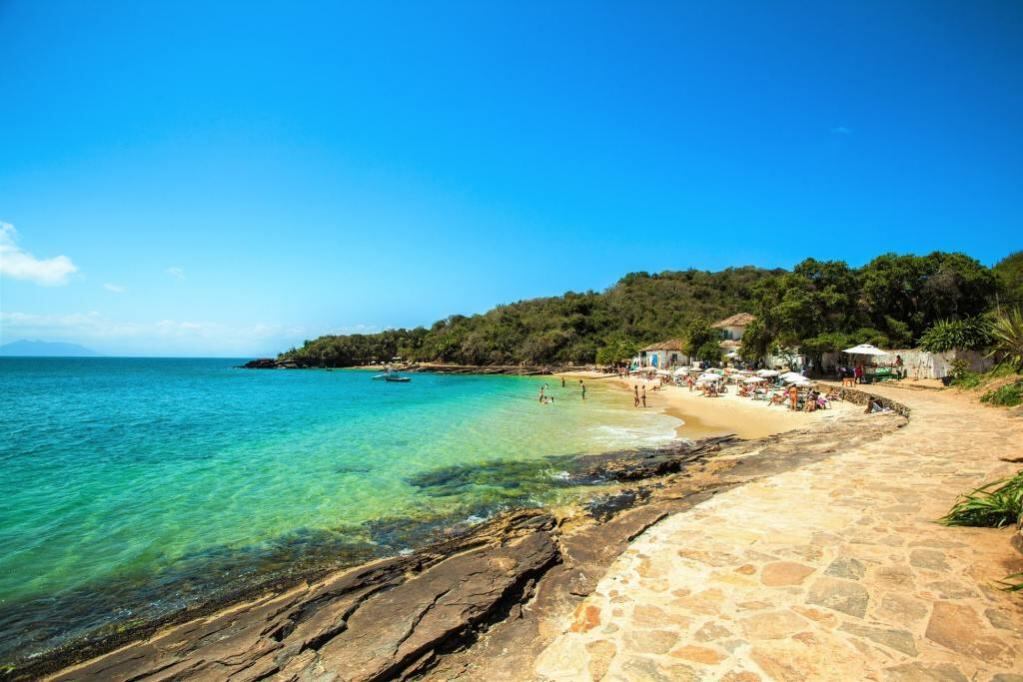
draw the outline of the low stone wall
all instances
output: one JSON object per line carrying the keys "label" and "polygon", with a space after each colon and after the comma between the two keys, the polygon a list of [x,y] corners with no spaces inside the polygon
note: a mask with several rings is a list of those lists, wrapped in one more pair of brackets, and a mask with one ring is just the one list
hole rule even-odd
{"label": "low stone wall", "polygon": [[844,401],[859,405],[867,406],[868,400],[872,399],[880,404],[884,408],[892,410],[895,413],[908,419],[911,412],[910,408],[903,404],[893,400],[859,389],[844,387],[835,387],[834,392],[838,394],[839,398]]}

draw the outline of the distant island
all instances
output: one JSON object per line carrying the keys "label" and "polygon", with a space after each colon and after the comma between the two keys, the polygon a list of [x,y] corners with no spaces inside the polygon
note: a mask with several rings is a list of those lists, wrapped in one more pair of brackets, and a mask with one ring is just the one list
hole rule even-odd
{"label": "distant island", "polygon": [[63,342],[53,342],[38,340],[19,340],[0,346],[0,356],[15,357],[94,357],[100,355],[94,351],[78,344]]}

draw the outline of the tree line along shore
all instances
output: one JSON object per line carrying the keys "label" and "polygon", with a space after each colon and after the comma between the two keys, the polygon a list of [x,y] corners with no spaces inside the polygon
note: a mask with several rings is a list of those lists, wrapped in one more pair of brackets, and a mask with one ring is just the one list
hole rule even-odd
{"label": "tree line along shore", "polygon": [[374,334],[326,335],[251,366],[352,367],[400,359],[405,362],[486,367],[611,365],[628,361],[643,345],[667,338],[681,338],[688,355],[713,362],[721,358],[720,334],[709,327],[713,320],[745,310],[757,317],[744,334],[742,359],[753,362],[776,349],[796,348],[811,356],[862,343],[888,347],[908,347],[930,341],[932,346],[975,348],[987,342],[985,331],[997,313],[1023,306],[1023,251],[1013,252],[991,268],[962,253],[935,252],[925,256],[883,254],[858,269],[842,261],[803,260],[790,271],[746,266],[714,272],[694,270],[628,274],[604,292],[569,292],[561,296],[518,301],[472,316],[452,315],[428,327],[389,330]]}

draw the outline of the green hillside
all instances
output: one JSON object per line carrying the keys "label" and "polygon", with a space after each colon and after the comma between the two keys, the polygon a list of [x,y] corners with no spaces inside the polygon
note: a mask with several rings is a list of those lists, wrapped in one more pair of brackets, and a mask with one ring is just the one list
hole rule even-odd
{"label": "green hillside", "polygon": [[604,292],[567,293],[562,296],[527,300],[500,306],[477,316],[452,316],[425,328],[388,330],[379,334],[324,336],[282,354],[278,359],[306,366],[351,366],[394,358],[475,365],[506,364],[566,364],[609,363],[628,357],[641,345],[669,338],[682,338],[694,353],[702,347],[705,355],[714,349],[707,341],[709,323],[737,312],[752,312],[760,318],[748,331],[744,354],[753,357],[775,346],[802,346],[812,353],[833,350],[843,344],[865,342],[902,346],[913,344],[938,320],[968,319],[986,313],[1001,300],[1015,299],[1021,287],[1017,253],[992,269],[963,254],[935,252],[926,256],[884,254],[861,268],[851,268],[843,262],[807,259],[790,271],[743,267],[714,272],[692,270],[651,274],[642,272],[627,275]]}

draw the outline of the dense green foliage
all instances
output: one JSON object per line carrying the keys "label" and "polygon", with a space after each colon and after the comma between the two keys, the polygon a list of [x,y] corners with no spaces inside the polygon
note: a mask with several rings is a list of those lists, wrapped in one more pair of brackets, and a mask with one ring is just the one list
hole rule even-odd
{"label": "dense green foliage", "polygon": [[973,317],[956,320],[940,320],[934,323],[920,338],[919,345],[923,350],[931,352],[943,352],[955,350],[979,350],[988,348],[992,341],[991,322],[981,317]]}
{"label": "dense green foliage", "polygon": [[629,274],[605,292],[574,293],[499,306],[481,315],[448,317],[427,328],[393,330],[371,335],[325,336],[283,354],[280,359],[315,366],[348,366],[401,357],[407,360],[472,364],[612,364],[629,359],[642,345],[673,338],[682,339],[689,355],[713,361],[720,358],[719,335],[707,324],[738,312],[753,312],[759,319],[747,329],[743,345],[743,356],[752,359],[798,347],[811,357],[860,343],[902,347],[918,342],[934,324],[974,319],[1023,288],[1018,272],[1023,266],[1018,253],[1000,262],[998,272],[963,254],[938,252],[923,256],[884,254],[859,269],[842,262],[807,259],[790,271],[741,267],[714,273],[699,271]]}
{"label": "dense green foliage", "polygon": [[994,267],[993,271],[997,279],[999,288],[997,301],[1000,307],[1009,308],[1023,308],[1023,251],[1016,251],[1005,258]]}
{"label": "dense green foliage", "polygon": [[453,316],[435,323],[430,329],[394,330],[372,335],[324,336],[282,355],[281,359],[312,365],[346,366],[389,360],[398,355],[407,360],[448,362],[474,365],[503,364],[594,363],[598,357],[607,364],[631,358],[639,347],[658,341],[684,336],[695,320],[717,320],[748,307],[754,285],[781,272],[743,266],[714,273],[694,270],[656,274],[630,273],[606,292],[567,293],[563,296],[530,300],[497,307],[482,315]]}

